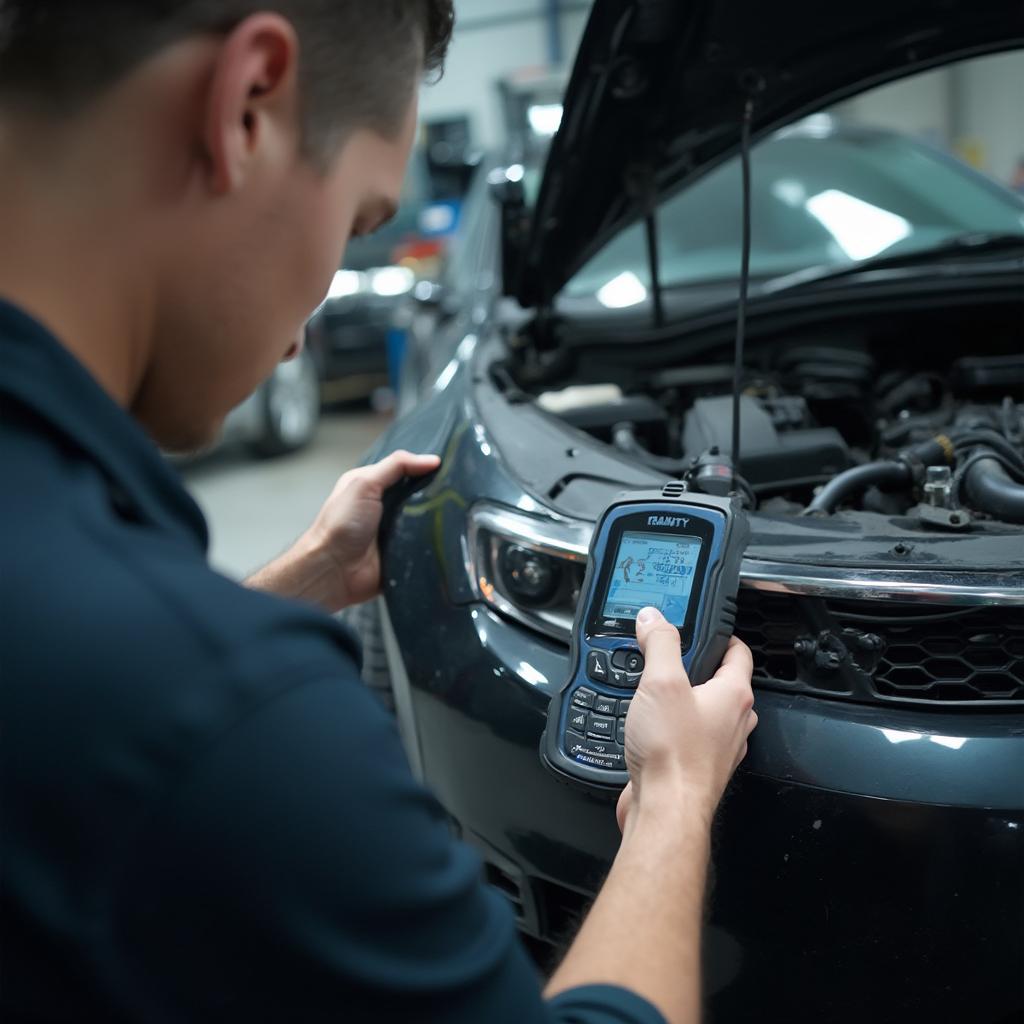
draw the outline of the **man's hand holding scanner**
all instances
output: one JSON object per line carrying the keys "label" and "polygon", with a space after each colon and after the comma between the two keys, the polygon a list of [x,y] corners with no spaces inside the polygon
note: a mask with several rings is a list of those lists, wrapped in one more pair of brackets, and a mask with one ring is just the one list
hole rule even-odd
{"label": "man's hand holding scanner", "polygon": [[378,463],[351,470],[342,475],[311,526],[290,550],[246,580],[249,586],[315,603],[332,613],[350,605],[362,603],[377,595],[381,588],[381,561],[377,541],[385,492],[405,478],[420,478],[438,468],[439,456],[397,450]]}
{"label": "man's hand holding scanner", "polygon": [[618,803],[618,822],[625,833],[635,808],[649,799],[655,804],[667,793],[670,799],[686,799],[709,822],[733,772],[746,755],[748,738],[757,723],[751,680],[753,661],[748,646],[733,636],[721,665],[713,677],[702,686],[692,687],[681,661],[679,632],[656,608],[643,608],[637,618],[637,640],[645,659],[645,668],[626,720],[625,755],[631,779]]}
{"label": "man's hand holding scanner", "polygon": [[[580,985],[603,983],[631,988],[655,1005],[670,1024],[693,1024],[700,1019],[700,934],[712,816],[731,775],[746,753],[747,739],[757,723],[751,686],[752,660],[748,647],[733,637],[718,671],[704,684],[692,688],[682,663],[679,632],[658,610],[647,606],[638,613],[635,632],[646,664],[626,719],[625,753],[630,779],[616,807],[623,840],[607,879],[570,950],[547,986],[548,997]],[[618,939],[608,944],[609,933]]]}

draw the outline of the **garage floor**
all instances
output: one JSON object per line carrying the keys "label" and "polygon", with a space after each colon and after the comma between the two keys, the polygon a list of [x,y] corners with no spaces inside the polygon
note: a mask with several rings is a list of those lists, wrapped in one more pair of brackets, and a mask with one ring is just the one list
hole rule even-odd
{"label": "garage floor", "polygon": [[297,454],[271,459],[257,459],[240,446],[227,449],[185,467],[183,473],[186,485],[207,515],[211,533],[210,563],[227,574],[240,579],[286,549],[311,522],[340,474],[360,462],[365,451],[391,421],[387,416],[361,411],[327,414],[313,443]]}

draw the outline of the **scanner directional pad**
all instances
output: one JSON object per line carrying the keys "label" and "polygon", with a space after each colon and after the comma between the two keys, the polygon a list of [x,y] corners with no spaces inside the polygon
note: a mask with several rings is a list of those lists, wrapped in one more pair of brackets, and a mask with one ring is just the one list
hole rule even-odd
{"label": "scanner directional pad", "polygon": [[609,669],[607,656],[604,652],[598,651],[590,651],[587,657],[587,674],[588,678],[596,682],[607,682],[609,679]]}

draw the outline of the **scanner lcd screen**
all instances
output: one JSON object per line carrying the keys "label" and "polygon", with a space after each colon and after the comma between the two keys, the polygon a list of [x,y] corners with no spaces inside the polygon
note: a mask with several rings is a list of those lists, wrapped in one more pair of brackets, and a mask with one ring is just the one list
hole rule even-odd
{"label": "scanner lcd screen", "polygon": [[659,609],[668,621],[681,627],[686,616],[702,541],[699,537],[674,535],[626,530],[622,533],[601,614],[605,618],[634,619],[641,608],[651,606]]}

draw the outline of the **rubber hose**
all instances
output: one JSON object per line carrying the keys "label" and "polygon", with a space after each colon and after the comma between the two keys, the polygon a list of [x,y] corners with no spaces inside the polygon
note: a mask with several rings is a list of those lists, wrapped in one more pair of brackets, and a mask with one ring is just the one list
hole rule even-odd
{"label": "rubber hose", "polygon": [[843,501],[852,495],[862,491],[871,485],[892,488],[911,483],[911,472],[909,467],[902,462],[891,460],[883,460],[864,464],[845,471],[836,476],[824,486],[804,511],[804,515],[819,511],[829,513],[834,512]]}
{"label": "rubber hose", "polygon": [[1014,481],[1006,472],[997,460],[990,458],[981,458],[968,468],[964,483],[971,507],[984,511],[1004,521],[1019,523],[1024,523],[1024,484]]}
{"label": "rubber hose", "polygon": [[657,455],[647,450],[640,442],[636,436],[633,426],[629,423],[621,423],[614,426],[612,433],[614,447],[637,458],[650,468],[663,472],[674,478],[678,478],[685,470],[686,466],[685,460]]}
{"label": "rubber hose", "polygon": [[988,446],[999,452],[1011,463],[1024,469],[1024,456],[1005,438],[993,430],[985,430],[951,435],[955,447]]}

